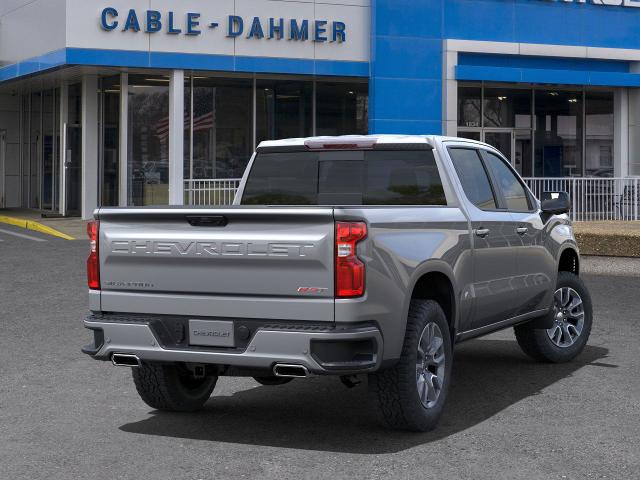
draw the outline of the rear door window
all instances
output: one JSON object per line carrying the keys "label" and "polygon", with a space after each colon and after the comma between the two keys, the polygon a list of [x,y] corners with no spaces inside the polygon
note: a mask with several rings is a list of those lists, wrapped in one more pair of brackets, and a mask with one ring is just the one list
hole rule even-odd
{"label": "rear door window", "polygon": [[476,149],[468,148],[449,148],[448,150],[461,184],[467,198],[478,208],[484,210],[493,210],[497,209],[497,205],[496,198],[492,189],[489,178],[479,154]]}
{"label": "rear door window", "polygon": [[446,205],[446,198],[432,150],[374,150],[367,151],[303,152],[279,153],[259,153],[249,174],[242,199],[242,204],[287,205]]}

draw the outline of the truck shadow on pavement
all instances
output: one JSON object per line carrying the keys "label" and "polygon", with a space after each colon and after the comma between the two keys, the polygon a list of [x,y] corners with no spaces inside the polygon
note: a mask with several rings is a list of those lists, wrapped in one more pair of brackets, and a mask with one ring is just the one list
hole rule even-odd
{"label": "truck shadow on pavement", "polygon": [[[121,426],[122,432],[199,440],[321,451],[363,454],[379,454],[399,452],[419,445],[439,440],[483,422],[523,399],[541,394],[544,389],[571,376],[582,367],[600,368],[615,367],[598,361],[607,355],[608,349],[589,345],[579,358],[572,363],[556,365],[536,363],[524,356],[515,341],[499,340],[480,340],[466,343],[456,348],[453,379],[445,413],[437,429],[428,433],[417,433],[390,431],[378,426],[367,400],[366,381],[350,390],[343,387],[337,378],[321,377],[294,381],[284,386],[260,386],[225,396],[213,396],[202,411],[191,414],[170,413],[153,411],[151,416],[143,420]],[[540,415],[546,407],[539,405],[529,410],[529,415]]]}

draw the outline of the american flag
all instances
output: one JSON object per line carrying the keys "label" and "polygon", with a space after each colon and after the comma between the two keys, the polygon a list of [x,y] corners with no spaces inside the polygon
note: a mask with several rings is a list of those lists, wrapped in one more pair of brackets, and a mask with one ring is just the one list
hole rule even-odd
{"label": "american flag", "polygon": [[[214,112],[209,112],[205,114],[194,118],[193,127],[194,132],[211,129],[214,125]],[[169,118],[168,115],[155,124],[156,135],[161,142],[167,140],[169,135]],[[190,115],[186,112],[184,119],[184,130],[189,130],[190,126]]]}

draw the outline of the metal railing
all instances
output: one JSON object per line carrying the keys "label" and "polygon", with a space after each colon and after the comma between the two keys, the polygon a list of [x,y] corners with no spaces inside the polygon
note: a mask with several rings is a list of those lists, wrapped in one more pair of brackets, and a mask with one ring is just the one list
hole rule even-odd
{"label": "metal railing", "polygon": [[207,179],[185,180],[185,186],[184,190],[185,200],[185,204],[198,206],[203,205],[219,206],[232,204],[241,179],[237,178],[233,179]]}
{"label": "metal railing", "polygon": [[[570,196],[572,203],[571,217],[573,221],[605,221],[609,220],[640,221],[640,178],[565,177],[567,178],[547,177],[543,178],[528,178],[524,179],[538,199],[543,191],[566,191]],[[189,205],[231,205],[233,201],[241,179],[209,179],[185,180],[185,203]]]}
{"label": "metal railing", "polygon": [[528,178],[524,179],[538,199],[543,191],[564,191],[568,193],[572,202],[571,217],[573,221],[607,221],[611,220],[634,221],[640,220],[640,178],[630,178],[568,177],[570,178]]}

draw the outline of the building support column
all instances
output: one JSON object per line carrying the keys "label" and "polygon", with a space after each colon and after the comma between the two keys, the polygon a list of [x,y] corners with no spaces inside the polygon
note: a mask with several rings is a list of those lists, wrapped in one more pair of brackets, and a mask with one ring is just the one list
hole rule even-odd
{"label": "building support column", "polygon": [[59,182],[58,197],[59,213],[64,216],[66,213],[66,166],[65,166],[67,155],[67,135],[68,113],[68,99],[69,85],[67,81],[63,81],[60,87],[60,106],[59,110],[60,116],[59,120],[60,136],[60,145],[58,146],[59,156]]}
{"label": "building support column", "polygon": [[170,81],[169,112],[169,205],[184,205],[184,70],[173,70],[171,76]]}
{"label": "building support column", "polygon": [[625,88],[617,88],[614,94],[614,146],[613,150],[614,160],[614,177],[624,177],[628,176],[629,160],[629,105],[628,90]]}
{"label": "building support column", "polygon": [[120,74],[120,108],[119,131],[119,176],[118,199],[118,205],[124,207],[128,205],[128,127],[128,73],[124,72]]}
{"label": "building support column", "polygon": [[98,158],[98,127],[99,123],[98,112],[98,80],[97,75],[84,75],[82,81],[82,102],[81,104],[82,112],[81,116],[82,128],[82,203],[81,210],[82,218],[86,220],[93,218],[93,212],[98,206],[98,200],[99,188],[98,181],[99,177]]}
{"label": "building support column", "polygon": [[458,121],[457,117],[458,113],[458,84],[455,77],[455,71],[458,61],[458,52],[448,50],[448,40],[443,41],[443,86],[442,109],[443,115],[442,134],[448,136],[457,136]]}

